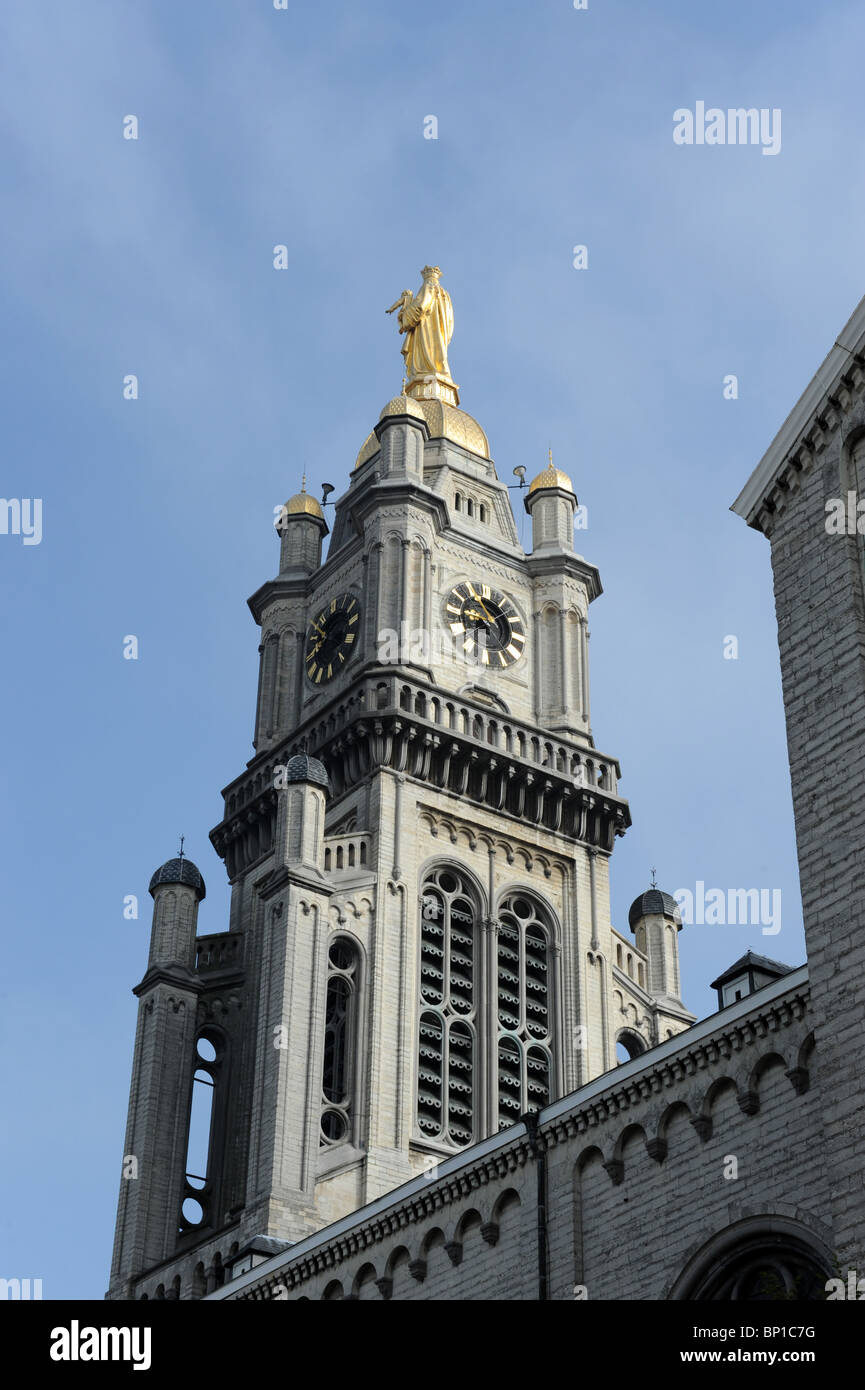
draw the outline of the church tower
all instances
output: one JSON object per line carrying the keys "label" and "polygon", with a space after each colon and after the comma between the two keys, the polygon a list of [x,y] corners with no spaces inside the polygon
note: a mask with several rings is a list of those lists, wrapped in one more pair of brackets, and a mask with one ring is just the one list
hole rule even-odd
{"label": "church tower", "polygon": [[[631,824],[615,758],[595,747],[590,720],[588,608],[602,590],[597,569],[574,550],[576,495],[569,475],[550,465],[513,490],[499,480],[483,428],[461,408],[446,356],[454,316],[437,267],[424,267],[422,290],[396,301],[407,379],[363,443],[327,526],[324,507],[303,489],[281,511],[279,570],[248,601],[262,633],[253,758],[224,791],[224,815],[210,836],[231,883],[230,929],[196,937],[193,924],[205,887],[197,869],[171,861],[156,873],[152,960],[142,983],[126,1153],[138,1159],[138,1179],[123,1178],[110,1297],[197,1297],[256,1260],[315,1231],[613,1067],[620,1041],[632,1055],[687,1027],[694,1018],[679,1001],[677,929],[647,901],[628,937],[610,922],[608,866],[615,840]],[[517,491],[531,517],[532,551],[519,544],[511,494]],[[207,1118],[195,1128],[196,1085],[207,1090]]]}

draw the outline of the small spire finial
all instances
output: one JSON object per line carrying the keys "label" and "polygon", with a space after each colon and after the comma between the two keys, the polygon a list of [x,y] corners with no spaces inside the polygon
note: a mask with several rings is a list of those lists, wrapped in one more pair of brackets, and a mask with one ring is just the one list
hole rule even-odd
{"label": "small spire finial", "polygon": [[301,490],[304,494],[306,491],[306,473],[304,472],[302,476],[302,485]]}
{"label": "small spire finial", "polygon": [[656,879],[656,869],[653,867],[651,871],[652,875],[652,885],[651,883],[652,888],[657,888]]}
{"label": "small spire finial", "polygon": [[553,466],[553,458],[551,445],[550,444],[548,451],[549,467],[552,468]]}
{"label": "small spire finial", "polygon": [[184,848],[185,836],[181,834],[180,839],[179,859],[182,863],[184,856]]}

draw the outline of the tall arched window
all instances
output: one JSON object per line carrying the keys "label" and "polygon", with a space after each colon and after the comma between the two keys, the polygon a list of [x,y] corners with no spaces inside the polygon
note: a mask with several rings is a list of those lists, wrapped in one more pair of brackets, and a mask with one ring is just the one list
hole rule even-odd
{"label": "tall arched window", "polygon": [[346,938],[338,937],[332,941],[329,949],[325,1017],[324,1055],[322,1083],[321,1145],[333,1145],[350,1139],[353,1115],[356,1063],[356,1039],[358,1012],[359,954],[356,945]]}
{"label": "tall arched window", "polygon": [[477,908],[472,891],[460,875],[443,866],[433,871],[424,883],[421,896],[421,953],[417,1124],[423,1137],[462,1148],[474,1139],[475,1019],[476,1011]]}
{"label": "tall arched window", "polygon": [[497,942],[498,1092],[498,1120],[500,1129],[508,1127],[527,1111],[540,1109],[550,1101],[552,1090],[552,1010],[550,928],[542,909],[528,896],[516,892],[505,899],[500,910]]}

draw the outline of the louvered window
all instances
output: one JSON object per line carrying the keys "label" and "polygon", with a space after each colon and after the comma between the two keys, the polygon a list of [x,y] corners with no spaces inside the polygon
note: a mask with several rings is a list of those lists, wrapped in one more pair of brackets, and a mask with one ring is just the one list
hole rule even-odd
{"label": "louvered window", "polygon": [[470,1144],[474,1138],[476,957],[477,953],[477,911],[474,898],[459,875],[445,868],[436,870],[425,883],[422,893],[420,945],[421,949],[417,1122],[420,1133],[428,1139],[460,1147]]}
{"label": "louvered window", "polygon": [[517,894],[506,899],[500,911],[497,945],[498,1093],[498,1121],[500,1130],[514,1123],[526,1112],[542,1108],[551,1098],[552,1076],[552,1005],[549,930],[540,910],[530,898]]}

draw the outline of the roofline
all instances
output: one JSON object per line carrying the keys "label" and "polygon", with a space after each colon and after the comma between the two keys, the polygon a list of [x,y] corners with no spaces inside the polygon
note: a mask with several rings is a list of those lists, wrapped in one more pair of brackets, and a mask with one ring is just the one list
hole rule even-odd
{"label": "roofline", "polygon": [[796,968],[783,962],[776,961],[753,951],[750,949],[735,961],[711,983],[710,988],[715,989],[730,978],[737,976],[746,970],[753,969],[762,970],[766,973],[775,973],[776,979],[789,974]]}
{"label": "roofline", "polygon": [[784,466],[791,451],[814,422],[826,397],[832,392],[851,359],[865,354],[865,297],[863,297],[840,333],[809,384],[791,411],[730,509],[752,525],[762,503]]}
{"label": "roofline", "polygon": [[[525,1122],[520,1122],[445,1160],[426,1172],[283,1250],[206,1296],[207,1301],[217,1301],[233,1296],[290,1263],[337,1239],[356,1226],[363,1224],[429,1189],[430,1183],[473,1166],[481,1159],[509,1148],[527,1134]],[[762,1010],[774,1000],[808,983],[808,968],[806,963],[742,1000],[728,1006],[628,1062],[600,1075],[584,1086],[546,1107],[538,1115],[539,1129],[560,1120],[614,1086],[633,1081],[644,1071],[653,1069],[680,1051],[688,1049],[708,1038],[718,1029],[721,1017],[725,1026],[734,1024],[755,1010]]]}

